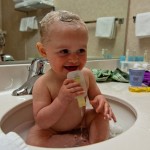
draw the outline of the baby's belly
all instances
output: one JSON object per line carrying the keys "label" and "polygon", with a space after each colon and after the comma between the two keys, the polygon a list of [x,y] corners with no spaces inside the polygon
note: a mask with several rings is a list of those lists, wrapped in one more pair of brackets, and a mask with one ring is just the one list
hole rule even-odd
{"label": "baby's belly", "polygon": [[68,109],[63,115],[60,119],[52,128],[56,131],[66,131],[74,129],[80,127],[82,121],[84,116],[85,108],[80,108],[77,106],[78,107],[75,107],[71,108],[73,107],[68,108]]}

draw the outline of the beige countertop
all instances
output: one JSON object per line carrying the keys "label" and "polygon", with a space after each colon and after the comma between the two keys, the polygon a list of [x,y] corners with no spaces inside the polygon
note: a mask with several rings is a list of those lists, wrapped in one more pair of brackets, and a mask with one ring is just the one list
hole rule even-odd
{"label": "beige countertop", "polygon": [[[68,148],[68,150],[72,149],[85,150],[92,150],[90,149],[99,150],[111,150],[139,150],[143,149],[144,150],[150,150],[150,92],[148,93],[133,93],[128,90],[129,84],[127,83],[110,82],[108,83],[102,83],[98,84],[103,94],[112,99],[118,99],[124,103],[130,104],[131,110],[133,107],[133,111],[135,111],[137,119],[136,120],[133,126],[123,133],[116,137],[106,141],[99,143],[87,146],[74,148]],[[16,106],[26,101],[28,101],[32,99],[32,95],[20,96],[12,96],[11,94],[12,90],[4,91],[0,92],[0,121],[4,115],[11,109]],[[41,148],[37,147],[29,146],[29,150],[46,150],[46,148]],[[1,133],[3,131],[1,130],[0,130]],[[53,148],[48,148],[51,149]]]}

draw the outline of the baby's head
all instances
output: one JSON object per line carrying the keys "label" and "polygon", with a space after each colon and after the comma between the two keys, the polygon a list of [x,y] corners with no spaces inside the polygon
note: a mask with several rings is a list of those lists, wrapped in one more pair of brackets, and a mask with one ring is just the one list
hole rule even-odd
{"label": "baby's head", "polygon": [[77,15],[67,11],[62,10],[60,11],[53,11],[49,13],[44,17],[40,23],[41,25],[40,31],[41,37],[41,42],[37,42],[37,47],[41,55],[46,58],[50,62],[51,66],[52,69],[59,74],[63,72],[65,76],[67,72],[75,70],[81,70],[84,66],[86,62],[88,37],[88,30],[85,24],[81,18]]}
{"label": "baby's head", "polygon": [[40,22],[40,29],[41,41],[44,45],[48,42],[49,42],[51,37],[51,33],[52,33],[54,29],[55,31],[56,24],[60,24],[61,26],[66,25],[64,26],[71,25],[74,27],[75,27],[79,26],[84,28],[88,31],[86,24],[84,22],[78,15],[68,11],[64,10],[59,10],[57,11],[53,11],[47,14]]}

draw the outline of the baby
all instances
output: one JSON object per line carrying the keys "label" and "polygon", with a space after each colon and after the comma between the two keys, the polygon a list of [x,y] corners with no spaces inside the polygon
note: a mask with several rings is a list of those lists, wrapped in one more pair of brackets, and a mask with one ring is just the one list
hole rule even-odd
{"label": "baby", "polygon": [[[33,92],[33,113],[35,121],[35,125],[31,129],[28,134],[27,139],[27,143],[34,146],[47,147],[68,147],[81,146],[95,143],[103,141],[109,138],[109,120],[113,119],[116,123],[116,118],[109,104],[105,98],[100,91],[96,83],[95,78],[90,69],[84,67],[86,63],[87,57],[88,30],[85,24],[79,16],[73,13],[66,11],[63,10],[59,11],[53,11],[49,13],[44,17],[40,23],[40,27],[41,41],[37,43],[37,48],[40,54],[49,61],[51,68],[43,75],[38,79],[34,85]],[[81,71],[85,79],[86,89],[82,87],[80,83],[73,79],[68,79],[67,76],[68,73],[77,70]],[[86,109],[85,105],[84,107],[79,107],[76,97],[80,96],[85,94],[85,102],[88,97],[91,106],[92,104],[92,109]],[[80,136],[74,132],[79,129],[83,129],[80,131],[87,131],[88,136]]]}

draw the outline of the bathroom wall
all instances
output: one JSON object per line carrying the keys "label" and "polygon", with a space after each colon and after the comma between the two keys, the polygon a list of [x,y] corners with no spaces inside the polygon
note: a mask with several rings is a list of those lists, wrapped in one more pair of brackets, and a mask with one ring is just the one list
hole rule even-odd
{"label": "bathroom wall", "polygon": [[[117,34],[116,38],[112,40],[106,39],[102,39],[95,37],[95,29],[96,25],[95,23],[89,24],[87,24],[87,25],[89,29],[89,37],[90,35],[88,46],[88,57],[94,58],[98,58],[102,57],[101,52],[101,48],[106,48],[110,50],[110,53],[112,53],[114,58],[116,58],[123,54],[125,46],[125,42],[126,31],[125,33],[126,27],[127,11],[128,5],[128,0],[93,0],[95,1],[87,0],[55,0],[55,3],[56,9],[67,9],[79,14],[85,21],[91,21],[95,20],[95,22],[98,17],[107,16],[114,16],[118,18],[124,18],[124,23],[119,25],[116,21],[117,27]],[[23,17],[35,15],[38,16],[38,20],[40,20],[44,14],[45,15],[49,10],[45,10],[44,12],[40,10],[36,12],[29,12],[27,13],[14,10],[14,4],[12,0],[4,0],[6,1],[2,1],[3,23],[3,30],[7,30],[5,53],[11,54],[17,60],[26,60],[34,57],[38,57],[39,55],[36,49],[35,43],[40,40],[39,39],[39,34],[37,31],[25,33],[19,31],[19,27],[21,18]]]}
{"label": "bathroom wall", "polygon": [[[124,18],[124,23],[122,24],[118,24],[118,22],[116,22],[117,28],[116,38],[112,40],[108,39],[102,39],[95,37],[95,29],[96,25],[95,23],[89,24],[87,24],[89,31],[89,35],[88,52],[88,56],[91,58],[102,58],[101,51],[104,48],[108,49],[113,56],[114,58],[118,58],[121,54],[123,54],[125,46],[125,32],[124,32],[126,29],[126,21],[128,9],[128,1],[126,0],[100,0],[93,0],[95,1],[87,0],[61,0],[57,0],[55,1],[56,5],[56,9],[64,9],[72,11],[78,14],[82,17],[84,21],[91,21],[95,20],[99,17],[108,16],[114,16],[117,18]],[[119,7],[122,6],[124,7]]]}
{"label": "bathroom wall", "polygon": [[2,16],[2,29],[5,31],[7,31],[6,38],[6,45],[4,51],[4,53],[9,54],[13,56],[14,56],[14,58],[18,60],[19,59],[24,60],[25,58],[25,53],[24,49],[25,45],[25,35],[20,33],[19,30],[19,26],[20,18],[26,16],[26,14],[19,12],[15,11],[13,6],[13,1],[11,0],[5,0],[1,1],[1,6]]}
{"label": "bathroom wall", "polygon": [[20,23],[21,18],[29,16],[33,16],[38,15],[39,17],[39,18],[44,16],[46,13],[50,11],[51,10],[47,10],[47,9],[42,11],[42,10],[31,12],[26,12],[16,11],[14,8],[14,4],[12,0],[6,0],[1,2],[2,6],[2,10],[3,14],[2,22],[3,30],[7,31],[6,38],[6,45],[4,51],[5,54],[9,54],[13,56],[15,59],[16,60],[26,60],[30,58],[31,57],[37,57],[39,56],[35,45],[36,42],[39,41],[39,36],[38,31],[30,32],[21,32],[19,31]]}
{"label": "bathroom wall", "polygon": [[146,12],[150,12],[150,0],[130,0],[129,15],[128,27],[127,32],[127,41],[126,48],[132,50],[136,50],[138,56],[139,55],[143,55],[145,49],[147,49],[150,53],[150,38],[146,38],[140,39],[139,38],[135,36],[135,23],[133,23],[133,16],[136,16],[136,14]]}
{"label": "bathroom wall", "polygon": [[[14,9],[14,5],[12,0],[0,0],[0,21],[1,19],[1,15],[3,15],[3,30],[7,30],[5,53],[11,54],[18,60],[22,60],[38,56],[38,54],[35,45],[36,41],[39,40],[39,36],[38,32],[27,33],[23,33],[19,32],[20,18],[23,17],[27,16],[27,13],[15,11]],[[129,15],[127,33],[127,39],[125,43],[121,41],[124,39],[120,39],[120,42],[118,40],[118,43],[124,43],[126,47],[126,49],[136,50],[137,51],[137,55],[143,55],[145,49],[149,50],[150,52],[150,38],[148,38],[140,39],[135,36],[135,23],[133,23],[133,16],[136,16],[137,13],[148,12],[150,11],[150,0],[130,0]],[[56,2],[58,6],[59,9],[61,5],[70,9],[76,10],[85,20],[89,20],[90,19],[92,20],[100,16],[97,14],[95,14],[95,10],[93,8],[101,6],[99,5],[101,4],[97,3],[96,7],[92,0],[91,6],[82,4],[83,0],[76,0],[77,4],[79,5],[72,4],[74,5],[69,5],[69,1],[72,1],[70,0],[56,0]],[[105,40],[100,40],[94,37],[94,32],[95,24],[90,24],[89,27],[90,32],[89,55],[94,56],[92,55],[100,57],[100,49],[102,49],[98,46],[101,45],[104,47],[112,45],[114,45],[110,43],[116,43],[113,41],[109,41],[107,45],[107,40]],[[108,5],[108,3],[111,3],[112,7],[116,7],[112,5],[115,1],[116,0],[110,1],[102,0],[102,5]],[[124,9],[124,4],[125,0],[121,0],[117,9]],[[106,9],[108,10],[104,10],[105,13],[110,12],[110,10]],[[115,47],[115,50],[120,52],[119,48]],[[86,0],[87,4],[91,2],[90,0]],[[120,30],[118,34],[122,34],[120,29],[118,27],[118,30]],[[2,25],[2,24],[1,20],[0,23],[0,29]],[[102,41],[105,42],[103,46]],[[85,11],[86,8],[89,11]],[[120,27],[123,28],[122,24]],[[68,3],[65,2],[68,1]],[[119,17],[119,15],[116,16]],[[124,35],[121,36],[124,37]],[[2,4],[2,9],[1,7]],[[118,52],[113,52],[116,53]]]}

